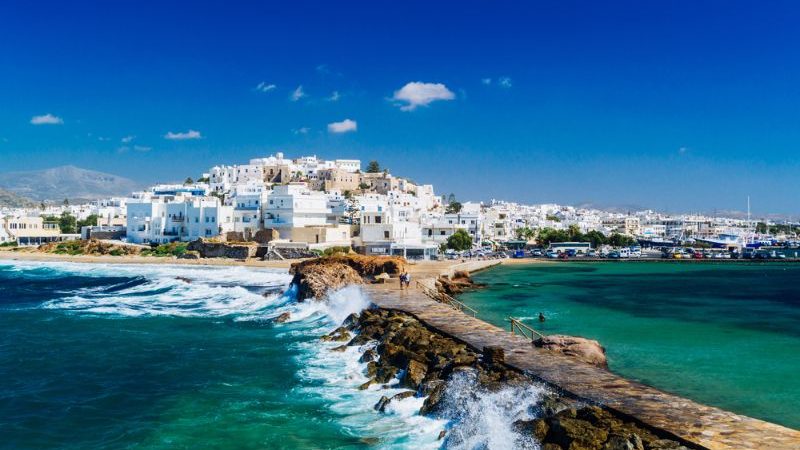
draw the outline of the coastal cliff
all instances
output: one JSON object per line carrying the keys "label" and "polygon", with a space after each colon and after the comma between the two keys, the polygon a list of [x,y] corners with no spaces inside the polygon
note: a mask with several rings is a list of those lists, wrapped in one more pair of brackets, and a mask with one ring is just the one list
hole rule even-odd
{"label": "coastal cliff", "polygon": [[400,274],[406,267],[406,261],[401,257],[378,256],[367,256],[350,253],[336,253],[336,254],[291,264],[290,272],[293,276],[292,284],[296,285],[298,289],[298,300],[302,301],[309,298],[322,299],[328,292],[336,290],[351,284],[362,284],[366,281],[374,281],[376,277],[382,274],[393,276]]}

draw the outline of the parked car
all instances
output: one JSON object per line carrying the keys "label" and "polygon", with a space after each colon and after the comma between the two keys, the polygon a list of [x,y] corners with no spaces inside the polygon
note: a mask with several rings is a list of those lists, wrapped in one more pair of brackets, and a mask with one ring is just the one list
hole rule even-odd
{"label": "parked car", "polygon": [[551,258],[558,258],[559,254],[553,251],[547,251],[546,253],[546,257]]}
{"label": "parked car", "polygon": [[540,257],[544,255],[542,250],[540,249],[535,249],[531,251],[531,256],[536,257]]}
{"label": "parked car", "polygon": [[572,249],[569,249],[565,252],[568,257],[575,257],[577,254],[576,250]]}
{"label": "parked car", "polygon": [[597,251],[593,249],[589,249],[586,253],[585,256],[588,257],[596,257],[597,255]]}
{"label": "parked car", "polygon": [[619,259],[621,256],[619,251],[613,250],[614,251],[610,251],[607,255],[608,258],[613,259]]}
{"label": "parked car", "polygon": [[567,260],[569,257],[568,252],[563,252],[558,254],[558,259]]}
{"label": "parked car", "polygon": [[705,257],[703,253],[698,251],[697,251],[692,254],[693,259],[702,259]]}

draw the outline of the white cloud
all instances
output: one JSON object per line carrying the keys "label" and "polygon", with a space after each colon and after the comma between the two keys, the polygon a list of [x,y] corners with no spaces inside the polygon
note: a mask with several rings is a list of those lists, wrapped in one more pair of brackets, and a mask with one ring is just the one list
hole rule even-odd
{"label": "white cloud", "polygon": [[508,88],[512,87],[512,80],[508,77],[502,77],[498,79],[498,85],[505,88]]}
{"label": "white cloud", "polygon": [[257,85],[255,89],[260,92],[265,92],[263,93],[269,92],[277,88],[278,87],[274,84],[269,84],[265,82],[262,81]]}
{"label": "white cloud", "polygon": [[126,146],[122,146],[117,148],[117,153],[122,154],[128,152],[130,149],[130,147]]}
{"label": "white cloud", "polygon": [[678,153],[682,155],[687,153],[689,150],[689,148],[687,147],[681,147],[678,149]]}
{"label": "white cloud", "polygon": [[291,101],[295,102],[307,96],[308,95],[304,92],[302,84],[301,86],[300,84],[292,93],[290,97]]}
{"label": "white cloud", "polygon": [[310,130],[310,128],[308,127],[300,127],[302,128],[293,129],[292,132],[293,134],[297,135],[304,134],[308,134]]}
{"label": "white cloud", "polygon": [[110,139],[112,138],[104,137],[100,136],[99,138],[98,136],[98,141],[104,142],[112,140]]}
{"label": "white cloud", "polygon": [[203,137],[199,131],[189,129],[187,132],[179,132],[175,133],[171,131],[166,134],[163,138],[170,140],[187,140],[200,139]]}
{"label": "white cloud", "polygon": [[128,143],[132,142],[135,138],[135,136],[131,135],[129,135],[122,138],[121,137],[121,142],[124,143]]}
{"label": "white cloud", "polygon": [[492,79],[490,78],[482,78],[481,80],[482,84],[487,85],[491,85],[492,83]]}
{"label": "white cloud", "polygon": [[340,93],[337,91],[333,91],[331,95],[325,99],[328,101],[335,102],[339,100],[341,97]]}
{"label": "white cloud", "polygon": [[151,148],[153,147],[135,145],[133,148],[135,151],[142,152],[148,152],[153,149]]}
{"label": "white cloud", "polygon": [[49,113],[44,115],[35,116],[31,118],[30,123],[34,125],[54,125],[63,124],[63,119],[62,119]]}
{"label": "white cloud", "polygon": [[357,122],[353,120],[349,119],[345,119],[345,120],[328,124],[328,131],[332,133],[340,133],[353,132],[357,131]]}
{"label": "white cloud", "polygon": [[392,100],[403,103],[400,107],[402,111],[411,111],[415,109],[419,106],[426,106],[435,101],[442,100],[453,100],[456,95],[443,84],[438,83],[410,82],[394,93]]}

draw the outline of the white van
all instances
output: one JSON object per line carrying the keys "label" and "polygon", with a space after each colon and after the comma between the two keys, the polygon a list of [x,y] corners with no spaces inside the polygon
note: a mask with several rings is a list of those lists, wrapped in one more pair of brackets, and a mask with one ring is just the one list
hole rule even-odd
{"label": "white van", "polygon": [[618,251],[619,253],[619,257],[622,258],[630,258],[631,254],[630,249],[628,248],[622,248]]}

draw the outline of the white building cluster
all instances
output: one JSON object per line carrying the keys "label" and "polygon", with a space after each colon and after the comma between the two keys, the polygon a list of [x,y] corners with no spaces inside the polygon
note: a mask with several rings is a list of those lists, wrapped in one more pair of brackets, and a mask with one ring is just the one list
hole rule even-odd
{"label": "white building cluster", "polygon": [[283,153],[252,159],[246,164],[214,166],[196,182],[155,186],[126,198],[111,198],[84,205],[47,206],[42,209],[0,210],[0,243],[11,241],[34,244],[57,239],[58,231],[50,224],[40,223],[43,217],[67,213],[81,220],[93,215],[98,217],[98,230],[117,233],[130,243],[153,244],[209,238],[283,243],[315,249],[337,246],[349,246],[365,254],[403,254],[411,258],[430,258],[437,255],[441,245],[461,229],[470,236],[475,247],[490,246],[530,238],[533,231],[548,228],[564,230],[577,228],[580,232],[599,231],[605,234],[620,233],[647,240],[710,238],[726,235],[741,236],[752,231],[754,223],[746,220],[695,215],[667,215],[649,211],[618,213],[553,204],[528,205],[493,200],[487,204],[466,202],[456,209],[448,206],[449,201],[436,195],[433,186],[417,184],[406,178],[394,176],[387,171],[364,172],[358,159],[324,160],[310,155],[289,160]]}

